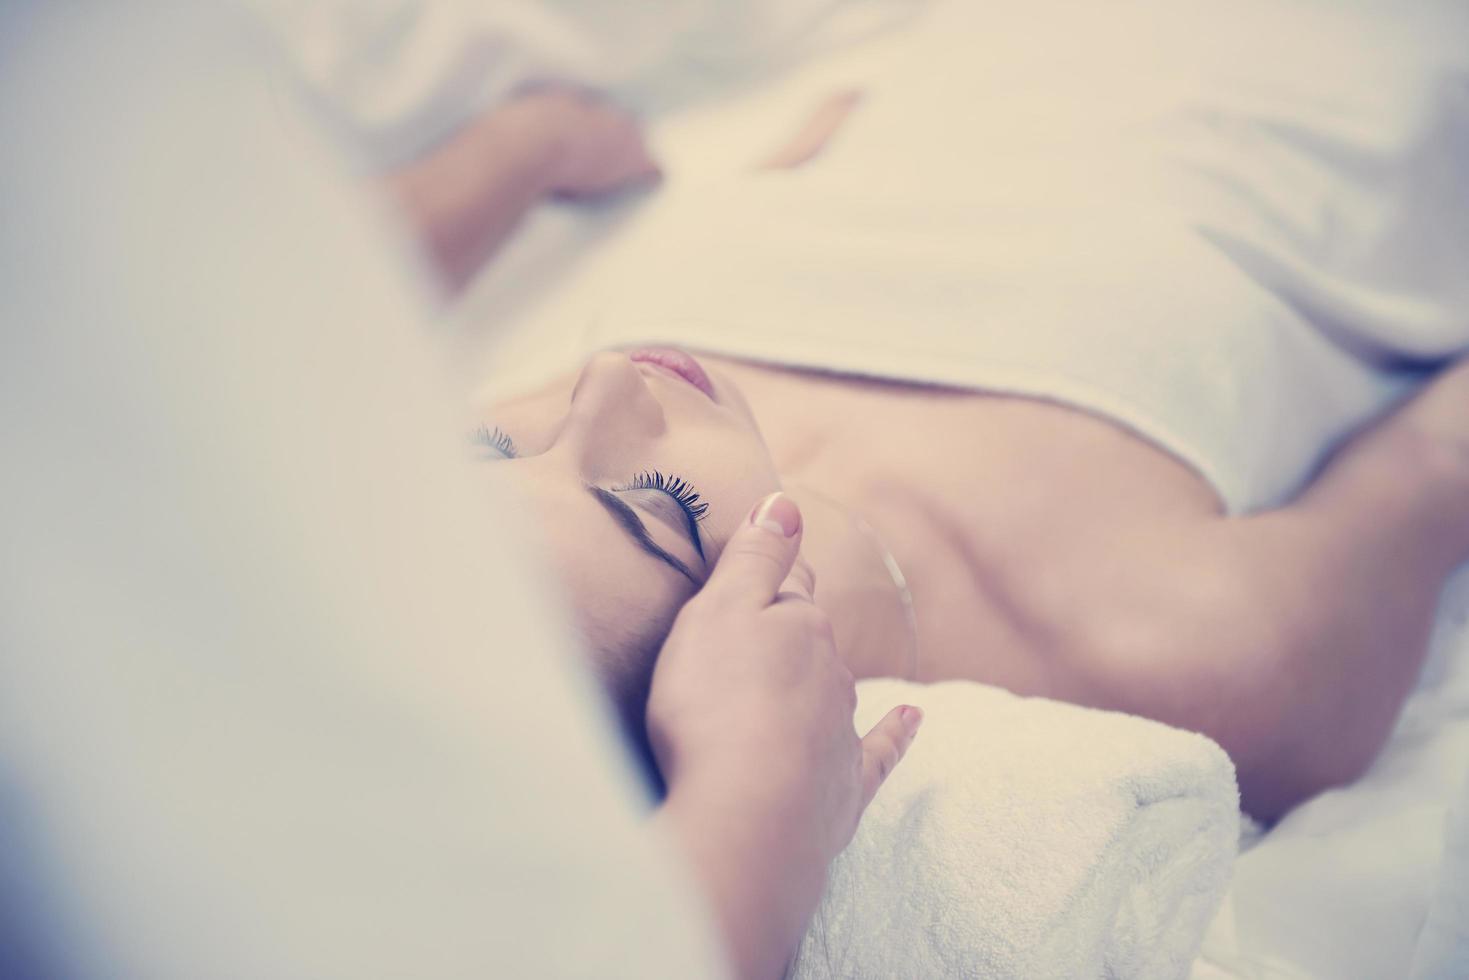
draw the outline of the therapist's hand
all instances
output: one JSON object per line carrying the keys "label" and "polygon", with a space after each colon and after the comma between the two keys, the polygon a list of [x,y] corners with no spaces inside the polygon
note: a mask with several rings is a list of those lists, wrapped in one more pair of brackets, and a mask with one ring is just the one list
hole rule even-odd
{"label": "therapist's hand", "polygon": [[801,533],[800,511],[788,497],[777,495],[762,502],[726,546],[706,586],[682,609],[655,668],[648,707],[649,739],[669,790],[661,818],[682,841],[713,902],[740,976],[780,976],[821,894],[827,865],[851,838],[863,810],[905,752],[922,718],[917,708],[902,706],[893,710],[862,740],[853,731],[854,680],[835,650],[829,619],[812,601],[812,574],[798,558]]}

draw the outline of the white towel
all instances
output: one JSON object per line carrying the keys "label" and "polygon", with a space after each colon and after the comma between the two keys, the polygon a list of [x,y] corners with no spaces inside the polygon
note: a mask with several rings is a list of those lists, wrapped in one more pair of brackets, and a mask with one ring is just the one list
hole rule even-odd
{"label": "white towel", "polygon": [[923,686],[884,679],[860,684],[859,728],[869,726],[897,702],[920,704],[927,718],[913,746],[868,810],[853,842],[832,868],[825,897],[800,948],[790,975],[797,980],[873,977],[1184,977],[1228,884],[1239,832],[1238,799],[1232,764],[1212,740],[1143,719],[1032,698],[965,681]]}
{"label": "white towel", "polygon": [[696,94],[712,94],[746,76],[774,72],[805,57],[902,22],[921,0],[612,0],[497,0],[493,3],[446,3],[418,0],[319,0],[308,5],[282,0],[248,0],[274,28],[302,94],[321,120],[375,168],[387,168],[423,153],[478,112],[526,84],[557,82],[603,89],[620,103],[647,111],[675,106]]}
{"label": "white towel", "polygon": [[[1469,94],[1460,51],[1444,53],[1446,30],[1432,46],[1368,5],[1242,0],[1229,6],[1137,0],[1101,5],[1041,0],[975,4],[949,0],[901,35],[905,56],[848,78],[867,95],[819,159],[793,172],[673,173],[518,331],[543,339],[559,320],[586,325],[589,348],[658,342],[782,365],[1047,399],[1090,412],[1137,432],[1197,470],[1234,514],[1279,505],[1304,487],[1336,444],[1394,403],[1423,378],[1400,362],[1433,362],[1469,350],[1469,197],[1462,192],[1469,159]],[[764,124],[777,132],[811,103],[793,98]]]}
{"label": "white towel", "polygon": [[1261,283],[1298,310],[1328,337],[1361,355],[1382,361],[1438,361],[1469,353],[1469,175],[1469,74],[1462,70],[1441,75],[1427,97],[1424,113],[1405,149],[1396,158],[1343,139],[1280,128],[1280,136],[1341,171],[1355,174],[1360,193],[1370,201],[1357,218],[1364,227],[1353,247],[1322,248],[1309,255],[1239,238],[1224,229],[1202,226],[1199,230]]}

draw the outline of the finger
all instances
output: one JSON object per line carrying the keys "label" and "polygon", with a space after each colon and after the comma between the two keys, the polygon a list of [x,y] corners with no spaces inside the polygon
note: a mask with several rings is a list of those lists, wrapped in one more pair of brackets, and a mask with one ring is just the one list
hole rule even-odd
{"label": "finger", "polygon": [[633,134],[624,138],[604,156],[600,172],[584,187],[580,189],[580,197],[591,198],[644,188],[656,184],[663,176],[661,168],[637,135]]}
{"label": "finger", "polygon": [[772,603],[795,564],[799,551],[802,528],[801,514],[796,504],[783,493],[777,492],[767,497],[755,506],[744,523],[729,540],[702,591],[712,601],[736,603],[761,608]]}
{"label": "finger", "polygon": [[802,556],[798,554],[790,571],[781,585],[779,592],[780,597],[790,596],[807,601],[814,601],[815,581],[815,574],[809,562]]}
{"label": "finger", "polygon": [[624,149],[616,166],[615,177],[611,182],[615,189],[631,189],[647,187],[660,181],[664,173],[658,163],[650,154],[646,146],[640,142]]}
{"label": "finger", "polygon": [[654,179],[662,175],[661,168],[652,155],[651,151],[641,134],[637,134],[630,155],[629,169],[634,178],[645,180]]}
{"label": "finger", "polygon": [[820,153],[862,99],[862,93],[857,90],[848,90],[833,94],[819,105],[797,133],[777,150],[757,165],[755,169],[794,169],[809,161]]}
{"label": "finger", "polygon": [[862,740],[863,766],[863,791],[861,808],[865,810],[883,783],[904,756],[923,720],[922,710],[914,706],[905,705],[892,709]]}

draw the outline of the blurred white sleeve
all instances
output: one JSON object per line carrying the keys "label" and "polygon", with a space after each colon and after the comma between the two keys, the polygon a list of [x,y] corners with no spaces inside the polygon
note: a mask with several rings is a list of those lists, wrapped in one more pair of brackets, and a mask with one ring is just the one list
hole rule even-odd
{"label": "blurred white sleeve", "polygon": [[148,977],[696,977],[718,972],[709,930],[679,867],[641,830],[640,799],[599,705],[572,664],[538,574],[488,473],[473,470],[454,414],[439,392],[417,300],[374,214],[299,127],[282,122],[282,106],[254,60],[248,27],[178,10],[166,16],[35,3],[0,8],[0,460],[0,975]]}

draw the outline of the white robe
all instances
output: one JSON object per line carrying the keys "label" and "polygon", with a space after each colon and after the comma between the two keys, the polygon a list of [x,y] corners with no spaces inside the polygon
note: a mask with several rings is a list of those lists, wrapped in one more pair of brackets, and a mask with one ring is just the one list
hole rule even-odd
{"label": "white robe", "polygon": [[420,306],[381,222],[277,97],[238,21],[179,8],[163,14],[30,3],[0,10],[0,459],[0,975],[90,977],[719,976],[711,933],[681,872],[642,827],[640,796],[589,684],[580,674],[496,485],[480,486],[428,349]]}

